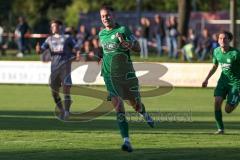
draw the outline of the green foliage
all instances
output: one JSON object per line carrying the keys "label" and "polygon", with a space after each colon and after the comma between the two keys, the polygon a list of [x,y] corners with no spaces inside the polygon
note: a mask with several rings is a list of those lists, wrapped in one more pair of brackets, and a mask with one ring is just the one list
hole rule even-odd
{"label": "green foliage", "polygon": [[[137,7],[137,0],[74,0],[14,0],[0,0],[0,22],[9,29],[10,26],[15,26],[17,22],[16,23],[16,18],[21,15],[26,17],[30,25],[30,26],[34,27],[40,24],[46,23],[46,21],[54,17],[64,20],[68,24],[66,25],[76,26],[78,22],[79,18],[79,13],[81,12],[85,13],[94,11],[98,11],[101,5],[106,4],[112,5],[117,11],[135,11]],[[141,0],[142,4],[141,7],[142,11],[172,12],[177,12],[178,6],[178,0]],[[214,11],[229,10],[229,0],[191,0],[193,8],[197,11],[207,11],[209,12]],[[240,0],[237,0],[238,8],[240,7]]]}
{"label": "green foliage", "polygon": [[166,0],[168,1],[164,0],[143,0],[142,3],[142,9],[146,11],[153,11],[170,12],[177,12],[178,2],[177,0]]}
{"label": "green foliage", "polygon": [[[26,17],[28,22],[30,26],[34,26],[38,23],[43,19],[47,19],[56,18],[63,19],[64,17],[65,7],[72,2],[70,1],[72,0],[58,0],[60,1],[52,0],[54,1],[44,0],[37,1],[31,0],[14,0],[12,4],[12,11],[15,18],[15,20],[17,16],[22,16]],[[16,21],[15,23],[12,24],[16,24]]]}
{"label": "green foliage", "polygon": [[[229,10],[230,5],[229,0],[209,0],[211,1],[205,0],[192,0],[195,1],[196,5],[196,6],[197,11],[204,11],[211,12],[225,10]],[[239,1],[240,2],[239,0],[236,1]]]}
{"label": "green foliage", "polygon": [[64,18],[64,14],[65,10],[62,8],[56,8],[50,7],[47,12],[47,15],[48,19],[56,19],[63,20]]}
{"label": "green foliage", "polygon": [[[6,24],[8,21],[10,16],[9,11],[10,9],[11,11],[12,0],[0,0],[0,25]],[[7,27],[9,27],[8,25]]]}
{"label": "green foliage", "polygon": [[12,5],[12,11],[15,16],[16,21],[15,22],[16,25],[17,21],[17,16],[22,16],[26,17],[28,22],[30,25],[31,26],[35,24],[35,22],[42,16],[39,13],[40,9],[44,6],[47,1],[47,0],[36,1],[28,0],[15,0],[13,4]]}
{"label": "green foliage", "polygon": [[90,6],[88,2],[88,0],[74,0],[72,4],[67,7],[66,6],[65,17],[65,21],[67,25],[72,26],[77,26],[79,20],[79,16],[78,16],[80,12],[81,12],[85,13],[89,11]]}

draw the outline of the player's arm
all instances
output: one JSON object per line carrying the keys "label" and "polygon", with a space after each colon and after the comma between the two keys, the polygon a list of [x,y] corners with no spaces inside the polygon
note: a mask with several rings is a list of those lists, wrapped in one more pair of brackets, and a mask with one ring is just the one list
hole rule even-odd
{"label": "player's arm", "polygon": [[202,85],[202,87],[207,87],[208,83],[208,81],[211,77],[216,71],[218,67],[218,64],[214,64],[210,71],[209,72],[207,76],[203,82]]}
{"label": "player's arm", "polygon": [[218,61],[216,57],[216,53],[214,49],[213,54],[213,65],[208,74],[204,81],[203,80],[202,87],[207,87],[208,83],[208,81],[211,77],[216,71],[218,67],[219,62]]}
{"label": "player's arm", "polygon": [[136,42],[138,41],[134,39],[130,41],[126,41],[123,37],[123,34],[119,33],[117,33],[116,36],[119,40],[120,41],[120,45],[121,45],[126,48],[135,52],[140,52],[140,46],[138,42]]}
{"label": "player's arm", "polygon": [[48,38],[42,45],[42,47],[38,41],[35,47],[35,50],[37,54],[40,54],[45,51],[45,50],[49,48],[48,42]]}
{"label": "player's arm", "polygon": [[37,54],[40,54],[41,52],[41,47],[38,41],[35,47],[35,50]]}
{"label": "player's arm", "polygon": [[79,46],[76,41],[72,38],[71,38],[69,43],[70,47],[71,45],[72,51],[75,55],[75,59],[76,61],[80,61],[81,59],[80,50]]}

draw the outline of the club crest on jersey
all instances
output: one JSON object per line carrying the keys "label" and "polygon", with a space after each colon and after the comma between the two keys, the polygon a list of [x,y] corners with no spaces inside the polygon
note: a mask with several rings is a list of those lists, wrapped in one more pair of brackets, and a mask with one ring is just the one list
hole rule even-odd
{"label": "club crest on jersey", "polygon": [[114,39],[115,37],[115,35],[113,35],[112,34],[111,39]]}

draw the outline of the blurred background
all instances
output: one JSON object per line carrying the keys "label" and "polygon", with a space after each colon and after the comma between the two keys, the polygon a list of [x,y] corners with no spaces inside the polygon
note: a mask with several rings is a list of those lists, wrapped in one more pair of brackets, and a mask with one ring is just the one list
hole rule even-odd
{"label": "blurred background", "polygon": [[[211,58],[211,51],[218,45],[216,41],[216,33],[223,30],[233,31],[236,39],[231,44],[239,48],[239,25],[237,9],[240,5],[239,0],[180,0],[130,0],[126,1],[122,0],[54,0],[50,1],[46,0],[37,1],[29,0],[0,0],[0,42],[1,46],[0,59],[3,60],[24,58],[28,60],[40,60],[34,53],[34,47],[37,41],[42,42],[50,32],[49,29],[49,22],[52,18],[63,20],[63,32],[67,30],[75,37],[84,53],[87,52],[84,46],[91,46],[87,48],[94,48],[94,42],[91,42],[94,36],[98,34],[102,27],[98,10],[104,4],[111,5],[116,11],[118,23],[128,25],[141,44],[142,52],[134,57],[137,61],[142,59],[154,61],[194,62],[203,61],[208,62]],[[25,43],[23,47],[18,39],[19,32],[25,35]],[[85,60],[93,59],[85,57]]]}

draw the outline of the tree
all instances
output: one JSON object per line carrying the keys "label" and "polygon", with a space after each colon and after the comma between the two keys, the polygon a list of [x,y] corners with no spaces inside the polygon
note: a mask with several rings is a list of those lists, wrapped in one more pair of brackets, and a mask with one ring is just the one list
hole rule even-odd
{"label": "tree", "polygon": [[191,11],[191,5],[190,0],[178,0],[178,15],[179,13],[178,21],[179,25],[178,23],[178,30],[180,34],[181,35],[179,41],[179,45],[177,46],[181,47],[183,46],[183,42],[181,38],[181,36],[187,36],[189,22]]}
{"label": "tree", "polygon": [[[13,3],[11,4],[12,10],[13,16],[14,14],[15,19],[17,19],[17,16],[25,16],[30,26],[39,28],[39,24],[43,24],[44,21],[45,25],[47,21],[52,18],[56,18],[63,19],[64,15],[65,8],[73,1],[69,0],[50,0],[52,1],[46,0],[35,1],[31,0],[12,0]],[[17,23],[16,22],[14,23],[13,21],[13,26]]]}

